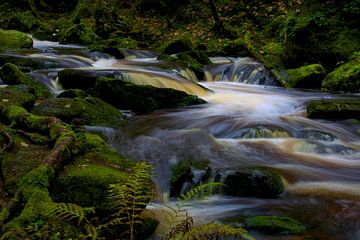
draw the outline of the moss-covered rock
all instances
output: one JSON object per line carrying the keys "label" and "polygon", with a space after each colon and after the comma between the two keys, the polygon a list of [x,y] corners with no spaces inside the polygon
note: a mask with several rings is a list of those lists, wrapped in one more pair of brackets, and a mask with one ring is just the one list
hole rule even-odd
{"label": "moss-covered rock", "polygon": [[58,98],[75,98],[79,97],[80,98],[84,98],[89,97],[89,93],[88,95],[85,91],[78,89],[68,89],[70,90],[66,90],[60,93],[57,97]]}
{"label": "moss-covered rock", "polygon": [[0,30],[0,51],[11,49],[13,49],[32,48],[33,44],[33,42],[31,38],[25,34],[21,32],[13,30]]}
{"label": "moss-covered rock", "polygon": [[35,95],[40,98],[45,98],[51,96],[51,94],[47,87],[36,81],[19,70],[19,68],[15,65],[10,63],[6,63],[0,70],[0,77],[3,81],[5,83],[11,85],[15,85],[24,84],[34,88],[35,90]]}
{"label": "moss-covered rock", "polygon": [[225,177],[225,190],[226,194],[234,196],[250,197],[271,198],[277,197],[284,192],[284,186],[281,179],[279,175],[272,171],[265,168],[255,167],[257,168],[251,168],[243,169],[238,171]]}
{"label": "moss-covered rock", "polygon": [[109,185],[116,183],[125,183],[128,175],[127,173],[120,171],[111,167],[96,165],[87,165],[72,166],[68,166],[63,173],[54,183],[52,189],[52,194],[56,201],[61,202],[71,202],[84,207],[94,207],[98,209],[108,209],[112,207],[108,205],[107,193]]}
{"label": "moss-covered rock", "polygon": [[0,101],[2,101],[2,105],[8,106],[13,105],[15,105],[23,107],[28,110],[30,110],[34,105],[36,99],[34,95],[35,93],[35,89],[26,85],[17,85],[15,86],[8,86],[4,88],[0,88]]}
{"label": "moss-covered rock", "polygon": [[250,217],[246,218],[245,223],[245,228],[249,230],[253,230],[268,234],[272,234],[277,235],[277,234],[286,235],[294,235],[303,233],[306,229],[304,225],[293,219],[287,217],[269,216],[253,216],[255,217]]}
{"label": "moss-covered rock", "polygon": [[327,75],[324,80],[322,86],[325,90],[335,92],[360,92],[360,52],[356,52],[353,56],[350,61],[341,65],[332,72]]}
{"label": "moss-covered rock", "polygon": [[158,88],[151,86],[136,85],[132,83],[121,80],[101,77],[97,79],[95,87],[91,91],[92,95],[100,98],[112,105],[120,109],[130,109],[136,112],[150,112],[157,109],[182,107],[190,105],[206,103],[205,101],[193,95],[189,95],[184,92],[168,88]]}
{"label": "moss-covered rock", "polygon": [[37,115],[42,116],[53,116],[59,118],[65,122],[70,123],[75,120],[84,124],[91,125],[116,125],[120,123],[123,119],[123,114],[118,110],[100,99],[92,97],[88,97],[82,98],[77,97],[72,99],[70,98],[50,98],[42,102],[35,106],[32,112]]}
{"label": "moss-covered rock", "polygon": [[323,79],[325,76],[325,69],[319,64],[313,64],[311,65],[303,66],[299,68],[295,69],[290,69],[286,70],[288,77],[285,81],[285,86],[291,88],[303,88],[316,89],[320,89],[322,84]]}
{"label": "moss-covered rock", "polygon": [[314,100],[309,102],[307,108],[307,113],[309,118],[335,119],[360,119],[360,100],[332,100]]}
{"label": "moss-covered rock", "polygon": [[103,70],[93,70],[71,69],[64,69],[58,73],[59,84],[60,83],[64,89],[76,89],[87,90],[95,86],[96,80],[99,77],[114,77],[118,75],[115,71]]}

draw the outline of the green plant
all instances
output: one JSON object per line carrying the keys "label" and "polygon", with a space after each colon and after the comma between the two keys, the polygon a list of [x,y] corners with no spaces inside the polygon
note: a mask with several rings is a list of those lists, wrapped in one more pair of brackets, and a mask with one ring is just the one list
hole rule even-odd
{"label": "green plant", "polygon": [[116,213],[112,215],[112,219],[104,225],[102,227],[117,225],[124,225],[128,228],[129,238],[132,240],[135,238],[135,225],[142,224],[142,216],[140,215],[143,209],[147,206],[148,202],[153,196],[153,185],[151,175],[152,177],[152,166],[144,162],[140,162],[134,169],[133,174],[129,178],[127,184],[111,184],[109,192],[110,194],[109,198],[114,210],[116,210]]}

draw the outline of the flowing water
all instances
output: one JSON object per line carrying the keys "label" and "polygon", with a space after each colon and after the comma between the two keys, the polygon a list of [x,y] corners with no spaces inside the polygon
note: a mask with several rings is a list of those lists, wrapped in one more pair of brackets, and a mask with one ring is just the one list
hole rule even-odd
{"label": "flowing water", "polygon": [[206,82],[196,83],[197,79],[191,71],[175,64],[155,61],[156,53],[144,51],[127,51],[128,60],[117,60],[106,55],[98,53],[91,53],[79,46],[63,46],[52,43],[35,41],[35,51],[17,53],[18,57],[39,59],[52,63],[29,73],[33,77],[44,83],[56,93],[61,89],[56,83],[57,72],[65,68],[77,68],[99,70],[112,70],[126,75],[128,81],[162,87],[170,87],[201,96],[209,103],[202,105],[173,110],[163,110],[148,114],[132,116],[126,125],[120,129],[115,130],[107,128],[87,127],[88,131],[102,132],[106,139],[122,154],[136,160],[147,160],[155,165],[155,180],[159,190],[164,193],[169,191],[170,168],[182,160],[208,161],[213,172],[225,172],[249,166],[267,166],[280,174],[285,183],[285,192],[279,199],[267,199],[232,197],[215,195],[194,203],[195,207],[189,209],[190,214],[194,217],[197,223],[205,223],[217,221],[239,224],[237,219],[242,216],[267,215],[275,215],[291,217],[303,223],[307,228],[305,234],[300,236],[266,236],[255,233],[256,239],[360,239],[360,138],[358,128],[350,121],[337,121],[313,120],[306,117],[306,102],[312,99],[335,98],[355,98],[359,96],[346,96],[307,91],[287,90],[279,88],[262,65],[248,58],[212,58],[214,64],[206,67]]}

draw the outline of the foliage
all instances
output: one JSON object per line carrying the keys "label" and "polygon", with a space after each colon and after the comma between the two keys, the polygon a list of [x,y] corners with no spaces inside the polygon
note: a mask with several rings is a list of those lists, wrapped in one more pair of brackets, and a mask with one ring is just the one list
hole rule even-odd
{"label": "foliage", "polygon": [[153,184],[151,178],[152,166],[144,162],[140,162],[134,169],[134,171],[128,179],[128,182],[125,184],[111,184],[109,191],[109,199],[116,213],[112,215],[112,219],[101,227],[104,227],[120,225],[125,225],[128,227],[128,231],[123,234],[129,234],[131,240],[135,239],[135,225],[142,224],[141,218],[142,218],[141,214],[142,210],[146,207],[153,194]]}

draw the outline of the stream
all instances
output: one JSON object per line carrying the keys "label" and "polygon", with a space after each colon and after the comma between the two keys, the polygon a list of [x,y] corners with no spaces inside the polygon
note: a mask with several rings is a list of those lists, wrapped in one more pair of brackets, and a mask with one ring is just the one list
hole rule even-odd
{"label": "stream", "polygon": [[[228,58],[222,57],[212,58],[213,64],[206,67],[205,80],[200,83],[192,71],[173,63],[155,61],[157,54],[149,51],[126,50],[126,60],[117,60],[105,54],[89,51],[81,46],[71,45],[61,45],[57,43],[34,40],[34,49],[8,54],[13,56],[28,58],[45,63],[43,68],[27,73],[45,84],[56,94],[62,90],[57,81],[57,73],[64,68],[75,68],[117,71],[126,74],[128,80],[137,83],[173,88],[196,94],[206,100],[207,104],[178,109],[163,110],[141,115],[131,115],[127,124],[116,130],[92,126],[87,127],[88,131],[100,131],[117,150],[123,155],[136,160],[145,160],[154,164],[155,172],[154,178],[158,189],[159,195],[155,203],[160,203],[162,196],[169,192],[170,170],[176,163],[187,160],[200,161],[208,161],[213,172],[223,172],[250,166],[267,166],[281,175],[285,184],[285,192],[279,199],[269,199],[231,197],[218,194],[193,202],[194,206],[188,209],[196,223],[227,222],[237,225],[236,218],[242,216],[271,215],[288,216],[304,224],[308,228],[302,236],[270,236],[254,233],[255,239],[360,239],[360,135],[355,125],[350,121],[313,120],[306,117],[306,104],[310,99],[359,98],[355,95],[338,95],[313,91],[289,90],[278,87],[264,67],[249,58]],[[170,204],[175,200],[170,199]]]}

